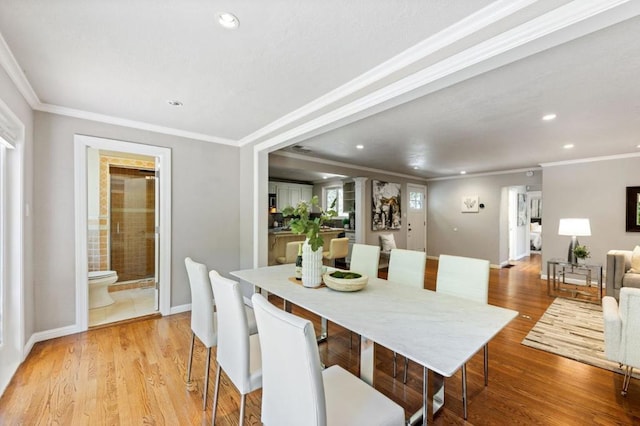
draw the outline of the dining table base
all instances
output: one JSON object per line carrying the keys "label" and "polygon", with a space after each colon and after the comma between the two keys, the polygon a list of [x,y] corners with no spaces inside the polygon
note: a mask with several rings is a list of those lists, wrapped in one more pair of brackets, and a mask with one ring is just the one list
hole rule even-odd
{"label": "dining table base", "polygon": [[426,425],[430,422],[433,422],[434,415],[444,406],[444,377],[423,367],[423,407],[414,413],[407,421],[407,426]]}

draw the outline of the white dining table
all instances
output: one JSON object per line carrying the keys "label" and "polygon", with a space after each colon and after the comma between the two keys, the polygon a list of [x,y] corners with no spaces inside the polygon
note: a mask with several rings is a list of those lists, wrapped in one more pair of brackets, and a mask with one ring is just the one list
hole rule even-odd
{"label": "white dining table", "polygon": [[[294,276],[294,265],[286,264],[230,272],[231,275],[257,288],[265,290],[343,327],[361,335],[360,377],[373,386],[375,359],[374,342],[387,348],[423,366],[423,408],[419,414],[424,425],[444,405],[444,377],[450,377],[513,319],[518,315],[516,311],[422,289],[413,288],[375,277],[369,277],[367,286],[358,292],[339,292],[326,287],[310,288],[291,282],[289,278]],[[411,417],[409,424],[416,422],[416,416]]]}

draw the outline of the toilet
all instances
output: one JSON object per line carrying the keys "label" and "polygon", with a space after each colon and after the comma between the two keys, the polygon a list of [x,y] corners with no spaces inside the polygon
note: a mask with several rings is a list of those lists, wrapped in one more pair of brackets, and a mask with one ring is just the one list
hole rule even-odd
{"label": "toilet", "polygon": [[110,305],[114,303],[113,298],[109,295],[108,288],[109,285],[115,283],[118,279],[116,271],[92,271],[88,273],[89,297],[89,309],[94,309]]}

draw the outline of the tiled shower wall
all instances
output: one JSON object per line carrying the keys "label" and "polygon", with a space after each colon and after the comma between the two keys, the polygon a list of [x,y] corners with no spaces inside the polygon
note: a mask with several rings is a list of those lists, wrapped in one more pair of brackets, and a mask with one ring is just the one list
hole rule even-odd
{"label": "tiled shower wall", "polygon": [[151,160],[130,159],[104,155],[100,155],[100,215],[98,218],[92,217],[88,218],[88,261],[89,271],[104,270],[111,270],[110,257],[109,224],[110,189],[109,166],[113,165],[133,168],[148,169],[155,169],[155,162]]}

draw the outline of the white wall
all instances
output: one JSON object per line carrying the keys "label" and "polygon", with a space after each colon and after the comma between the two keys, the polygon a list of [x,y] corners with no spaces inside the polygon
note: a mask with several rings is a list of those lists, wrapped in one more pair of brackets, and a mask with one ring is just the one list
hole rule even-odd
{"label": "white wall", "polygon": [[[474,177],[472,176],[442,180],[433,180],[428,182],[427,201],[427,247],[429,256],[437,257],[441,254],[448,254],[488,259],[492,265],[498,265],[508,261],[508,253],[504,249],[507,234],[504,198],[504,188],[512,186],[527,186],[539,184],[541,180],[541,172],[536,170],[530,178],[523,172],[509,173]],[[476,213],[461,213],[461,198],[466,195],[479,195],[479,203],[485,203],[485,208]]]}
{"label": "white wall", "polygon": [[175,307],[190,303],[190,293],[183,258],[190,256],[223,273],[239,268],[240,255],[239,242],[239,150],[234,147],[199,141],[46,113],[38,112],[35,116],[35,189],[34,205],[35,239],[35,331],[44,331],[72,325],[75,319],[75,276],[73,137],[75,133],[172,148],[173,175],[172,238],[172,277],[171,306]]}
{"label": "white wall", "polygon": [[570,237],[557,235],[559,219],[570,217],[585,217],[590,219],[592,236],[579,238],[579,242],[588,246],[591,253],[590,261],[600,263],[606,267],[606,252],[611,249],[633,249],[635,245],[640,244],[640,233],[625,232],[626,186],[640,186],[640,153],[636,156],[599,161],[544,167],[542,187],[543,209],[543,269],[546,273],[546,260],[557,257],[566,258]]}

